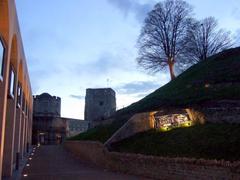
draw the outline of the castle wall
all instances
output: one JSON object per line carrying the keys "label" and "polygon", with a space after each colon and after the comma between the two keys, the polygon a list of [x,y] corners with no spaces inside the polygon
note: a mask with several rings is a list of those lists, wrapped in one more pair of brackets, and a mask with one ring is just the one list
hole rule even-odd
{"label": "castle wall", "polygon": [[88,122],[88,121],[76,119],[67,118],[63,118],[61,119],[65,119],[67,123],[67,137],[71,137],[79,134],[88,130],[89,123]]}

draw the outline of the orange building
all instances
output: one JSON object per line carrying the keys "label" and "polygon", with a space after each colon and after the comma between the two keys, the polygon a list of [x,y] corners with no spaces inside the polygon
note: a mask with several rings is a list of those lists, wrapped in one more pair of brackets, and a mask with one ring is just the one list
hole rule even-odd
{"label": "orange building", "polygon": [[18,169],[19,163],[28,150],[31,141],[32,125],[32,94],[30,82],[22,40],[19,27],[15,4],[15,0],[0,0],[0,72],[0,173],[0,177],[8,177],[12,176],[13,172]]}

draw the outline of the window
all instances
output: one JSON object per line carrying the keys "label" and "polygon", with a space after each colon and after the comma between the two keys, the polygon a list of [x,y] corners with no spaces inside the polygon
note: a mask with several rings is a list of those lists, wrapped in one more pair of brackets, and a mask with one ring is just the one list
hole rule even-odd
{"label": "window", "polygon": [[3,43],[0,37],[0,77],[2,80],[3,72],[3,67],[4,53],[4,48]]}
{"label": "window", "polygon": [[14,93],[15,79],[15,73],[13,69],[14,68],[11,68],[9,80],[9,94],[13,99],[14,97]]}
{"label": "window", "polygon": [[100,101],[99,104],[101,106],[103,106],[104,102],[102,101]]}
{"label": "window", "polygon": [[26,108],[25,106],[25,115],[28,116],[28,108],[27,104],[25,104]]}
{"label": "window", "polygon": [[22,111],[25,112],[25,95],[26,94],[22,93]]}
{"label": "window", "polygon": [[20,83],[18,83],[17,97],[17,104],[19,108],[22,104],[22,88]]}

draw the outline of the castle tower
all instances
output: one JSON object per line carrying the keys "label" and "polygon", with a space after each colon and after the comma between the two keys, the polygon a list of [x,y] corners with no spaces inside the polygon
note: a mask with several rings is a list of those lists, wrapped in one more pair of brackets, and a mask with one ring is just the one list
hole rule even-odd
{"label": "castle tower", "polygon": [[43,93],[43,94],[32,97],[34,98],[33,111],[33,116],[41,116],[60,117],[61,115],[61,99],[60,97],[52,96],[51,95],[47,93]]}
{"label": "castle tower", "polygon": [[116,110],[116,101],[115,92],[113,89],[109,88],[100,88],[98,89],[88,89],[86,90],[85,105],[85,120],[89,122],[91,127],[93,127],[96,125],[101,124],[101,122],[113,114]]}

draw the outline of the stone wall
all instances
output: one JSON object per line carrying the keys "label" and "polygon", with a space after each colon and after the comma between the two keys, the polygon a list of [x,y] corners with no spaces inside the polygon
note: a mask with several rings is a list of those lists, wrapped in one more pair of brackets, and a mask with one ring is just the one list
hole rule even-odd
{"label": "stone wall", "polygon": [[109,146],[113,143],[124,139],[134,135],[137,133],[143,132],[154,128],[154,113],[152,112],[150,113],[142,113],[136,114],[129,119],[119,130],[115,132],[112,136],[105,144],[105,145]]}
{"label": "stone wall", "polygon": [[51,95],[47,93],[43,93],[43,94],[35,96],[33,96],[34,100],[33,109],[33,116],[43,116],[60,117],[61,115],[61,99],[60,97],[52,96]]}
{"label": "stone wall", "polygon": [[98,89],[88,89],[86,90],[85,105],[85,113],[84,118],[85,120],[90,122],[90,126],[93,127],[94,122],[100,122],[106,119],[112,115],[116,110],[116,102],[115,91],[110,88],[102,88]]}
{"label": "stone wall", "polygon": [[114,171],[122,172],[141,176],[146,177],[160,179],[206,179],[240,179],[240,162],[236,162],[232,163],[226,161],[208,160],[199,159],[181,158],[167,158],[163,157],[149,156],[137,154],[130,154],[113,152],[109,152],[104,146],[104,145],[98,142],[84,141],[68,141],[64,143],[65,148],[71,152],[77,157],[83,160],[90,162],[107,169]]}
{"label": "stone wall", "polygon": [[67,118],[62,118],[60,119],[65,119],[67,123],[67,137],[71,137],[79,134],[84,132],[88,130],[89,122],[84,120],[77,119]]}
{"label": "stone wall", "polygon": [[217,123],[240,123],[240,101],[226,100],[222,101],[209,102],[196,107],[196,106],[189,109],[187,109],[187,111],[191,119],[194,121],[200,122],[202,124],[206,122]]}

